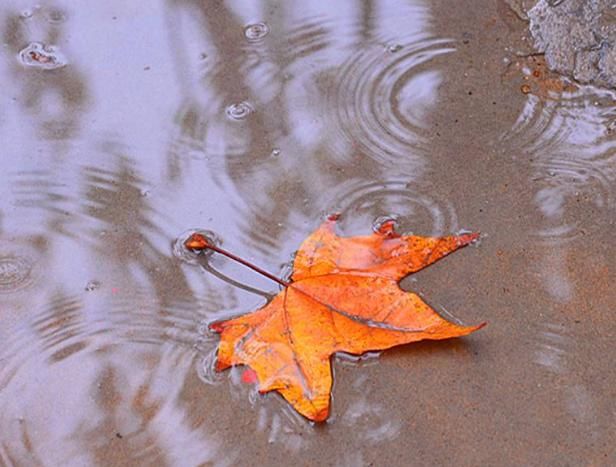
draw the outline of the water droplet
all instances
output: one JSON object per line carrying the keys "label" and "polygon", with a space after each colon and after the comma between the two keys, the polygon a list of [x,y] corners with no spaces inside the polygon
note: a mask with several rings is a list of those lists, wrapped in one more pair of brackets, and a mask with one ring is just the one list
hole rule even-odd
{"label": "water droplet", "polygon": [[24,10],[20,13],[20,17],[23,19],[28,19],[32,17],[33,16],[33,12],[31,9],[28,9]]}
{"label": "water droplet", "polygon": [[30,282],[33,265],[32,261],[28,258],[23,256],[10,255],[8,256],[0,256],[0,292],[4,292],[7,293],[15,291],[25,286]]}
{"label": "water droplet", "polygon": [[220,245],[221,243],[216,234],[212,231],[200,229],[190,229],[179,235],[173,245],[173,255],[183,261],[190,264],[200,264],[199,257],[208,256],[212,254],[212,250],[207,249],[199,251],[195,251],[187,248],[185,245],[186,240],[194,234],[199,234],[206,238],[211,243],[214,245]]}
{"label": "water droplet", "polygon": [[100,281],[92,280],[88,282],[85,287],[85,291],[91,292],[101,287]]}
{"label": "water droplet", "polygon": [[250,114],[254,111],[253,107],[247,102],[243,101],[241,102],[229,105],[226,109],[226,113],[228,117],[234,120],[242,120],[246,118]]}
{"label": "water droplet", "polygon": [[[335,208],[343,213],[340,224],[341,232],[348,234],[356,234],[365,230],[366,225],[373,225],[377,230],[383,221],[394,221],[398,230],[406,235],[412,230],[419,235],[441,236],[448,235],[459,228],[455,211],[450,201],[440,197],[435,197],[434,191],[423,186],[400,179],[381,182],[362,182],[351,180],[336,188],[335,198],[328,202],[329,209]],[[386,216],[376,217],[385,212]]]}
{"label": "water droplet", "polygon": [[403,46],[399,44],[390,44],[392,45],[388,45],[386,49],[388,53],[395,53],[399,51],[403,48]]}
{"label": "water droplet", "polygon": [[33,42],[19,52],[19,60],[25,65],[31,67],[48,70],[56,69],[66,66],[67,62],[64,56],[58,51],[56,47],[38,42]]}
{"label": "water droplet", "polygon": [[249,42],[258,42],[262,40],[269,32],[269,26],[263,22],[258,23],[250,24],[244,28],[244,34],[246,38]]}
{"label": "water droplet", "polygon": [[335,355],[336,362],[340,362],[342,364],[346,366],[364,366],[371,365],[377,363],[380,357],[381,352],[377,351],[372,351],[370,352],[366,352],[360,355],[357,355],[340,352]]}
{"label": "water droplet", "polygon": [[278,148],[274,148],[271,152],[271,156],[276,157],[280,156],[281,152],[282,151]]}
{"label": "water droplet", "polygon": [[388,215],[380,216],[375,219],[372,224],[372,230],[376,233],[380,232],[384,224],[391,222],[394,232],[398,226],[398,216],[394,214],[390,214]]}
{"label": "water droplet", "polygon": [[293,260],[290,261],[282,264],[280,268],[279,269],[279,277],[286,281],[290,281],[293,273]]}
{"label": "water droplet", "polygon": [[221,372],[216,371],[216,362],[217,358],[215,349],[206,354],[198,368],[198,375],[202,381],[206,382],[207,384],[216,385],[220,384],[222,381]]}

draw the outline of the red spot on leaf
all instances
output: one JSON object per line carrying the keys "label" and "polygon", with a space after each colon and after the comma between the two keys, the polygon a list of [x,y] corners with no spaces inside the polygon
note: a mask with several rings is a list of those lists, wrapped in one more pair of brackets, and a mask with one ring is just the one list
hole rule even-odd
{"label": "red spot on leaf", "polygon": [[253,384],[257,383],[258,380],[257,375],[255,371],[249,368],[245,370],[244,371],[241,377],[242,381],[243,382],[247,384]]}

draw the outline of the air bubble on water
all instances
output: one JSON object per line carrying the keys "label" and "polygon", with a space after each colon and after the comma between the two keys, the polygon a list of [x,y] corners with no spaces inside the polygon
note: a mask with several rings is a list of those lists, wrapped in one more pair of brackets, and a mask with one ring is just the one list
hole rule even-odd
{"label": "air bubble on water", "polygon": [[243,120],[254,111],[253,107],[246,101],[241,101],[243,102],[236,103],[229,105],[226,109],[226,113],[228,117],[234,120]]}
{"label": "air bubble on water", "polygon": [[391,53],[395,53],[399,51],[403,48],[403,46],[399,44],[391,44],[386,47],[387,52]]}
{"label": "air bubble on water", "polygon": [[100,288],[101,284],[100,282],[95,280],[92,280],[88,282],[85,287],[85,291],[90,292]]}
{"label": "air bubble on water", "polygon": [[278,148],[273,148],[271,152],[271,156],[276,157],[277,157],[281,154],[281,150]]}
{"label": "air bubble on water", "polygon": [[244,29],[244,34],[246,38],[249,42],[257,42],[262,40],[269,32],[269,26],[263,22],[258,22],[260,23],[255,23],[247,25]]}
{"label": "air bubble on water", "polygon": [[209,257],[213,252],[212,250],[208,249],[197,251],[190,250],[185,245],[186,240],[194,234],[199,234],[206,238],[211,243],[218,246],[221,243],[218,237],[212,231],[200,229],[191,229],[180,234],[174,243],[172,249],[173,255],[177,258],[189,264],[200,264],[200,257]]}

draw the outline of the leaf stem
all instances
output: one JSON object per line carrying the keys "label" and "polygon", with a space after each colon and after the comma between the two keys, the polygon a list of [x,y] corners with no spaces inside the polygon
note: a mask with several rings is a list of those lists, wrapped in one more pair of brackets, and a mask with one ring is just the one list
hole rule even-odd
{"label": "leaf stem", "polygon": [[202,235],[197,233],[195,233],[184,242],[184,245],[189,249],[197,251],[208,249],[223,255],[247,267],[277,283],[284,287],[289,287],[290,283],[285,281],[249,262],[222,248],[215,246]]}

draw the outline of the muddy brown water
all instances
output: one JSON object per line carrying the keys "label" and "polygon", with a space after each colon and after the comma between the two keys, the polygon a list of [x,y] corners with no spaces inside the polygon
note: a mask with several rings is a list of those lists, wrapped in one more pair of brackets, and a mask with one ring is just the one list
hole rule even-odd
{"label": "muddy brown water", "polygon": [[[593,465],[616,465],[616,286],[616,150],[614,94],[589,87],[561,87],[538,74],[536,60],[517,56],[528,45],[519,39],[524,25],[500,2],[469,1],[454,8],[449,1],[238,1],[28,2],[4,0],[0,6],[0,156],[0,466],[222,465]],[[402,231],[439,235],[468,228],[485,234],[478,248],[466,248],[401,283],[418,292],[441,313],[469,324],[488,320],[488,327],[464,339],[411,345],[361,357],[340,356],[335,359],[332,417],[317,427],[299,416],[277,395],[260,396],[242,380],[239,368],[219,374],[212,372],[217,338],[206,330],[209,322],[255,310],[277,291],[276,285],[218,256],[204,263],[174,250],[174,242],[192,228],[212,231],[227,248],[277,274],[284,274],[300,241],[331,211],[342,212],[341,234],[365,234],[380,217],[394,215]]]}

